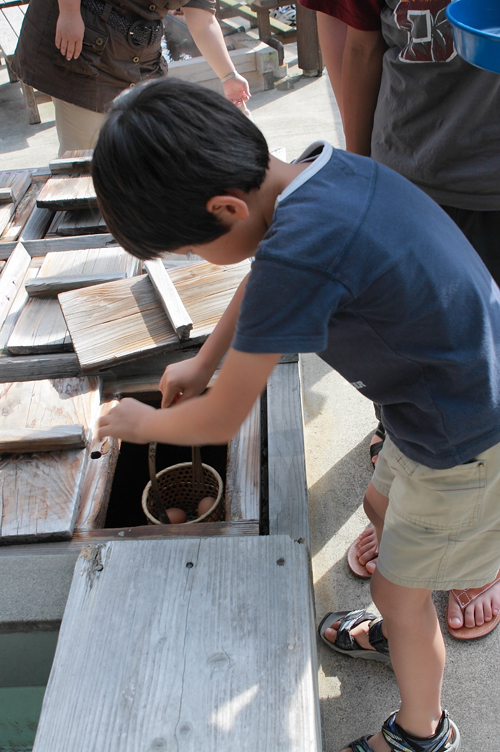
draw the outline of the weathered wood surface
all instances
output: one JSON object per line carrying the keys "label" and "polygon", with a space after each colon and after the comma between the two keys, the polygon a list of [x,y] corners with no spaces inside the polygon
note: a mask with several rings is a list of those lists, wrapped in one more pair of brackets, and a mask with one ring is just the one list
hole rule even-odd
{"label": "weathered wood surface", "polygon": [[36,379],[59,378],[73,377],[82,375],[81,369],[75,353],[61,353],[59,354],[47,354],[39,356],[16,356],[0,355],[0,383],[15,381],[27,381]]}
{"label": "weathered wood surface", "polygon": [[7,349],[10,354],[15,355],[54,353],[72,351],[73,347],[66,323],[62,314],[57,298],[31,298],[26,303],[7,344]]}
{"label": "weathered wood surface", "polygon": [[150,279],[170,322],[179,339],[184,340],[189,338],[193,323],[169,275],[160,259],[158,259],[144,262],[144,268]]}
{"label": "weathered wood surface", "polygon": [[10,222],[5,229],[1,236],[0,243],[0,252],[3,244],[18,240],[29,222],[35,208],[36,200],[38,194],[41,188],[41,184],[33,182],[27,191],[18,203],[14,214]]}
{"label": "weathered wood surface", "polygon": [[[38,240],[43,238],[49,226],[54,213],[47,209],[40,209],[35,205],[31,214],[25,226],[21,236],[22,241]],[[38,183],[37,188],[42,189]]]}
{"label": "weathered wood surface", "polygon": [[81,425],[74,425],[70,426],[56,426],[46,429],[21,428],[14,430],[6,430],[0,429],[0,452],[17,453],[28,453],[80,448],[86,446],[85,428]]}
{"label": "weathered wood surface", "polygon": [[260,397],[237,433],[228,445],[228,452],[226,482],[226,519],[235,520],[243,519],[259,521],[260,515],[261,450],[261,402]]}
{"label": "weathered wood surface", "polygon": [[[51,252],[66,252],[72,250],[80,250],[105,247],[111,246],[118,247],[112,235],[108,233],[104,234],[86,235],[71,237],[67,237],[28,239],[24,240],[24,235],[22,238],[26,251],[33,257],[44,256]],[[4,247],[0,244],[0,254],[4,253]],[[6,250],[10,246],[6,242],[5,246]]]}
{"label": "weathered wood surface", "polygon": [[30,264],[31,258],[24,248],[22,244],[18,244],[9,258],[4,268],[0,277],[0,331],[6,319],[13,301],[19,289]]}
{"label": "weathered wood surface", "polygon": [[45,297],[56,296],[60,293],[70,290],[79,289],[116,280],[125,278],[127,276],[125,271],[117,272],[111,273],[96,273],[85,276],[81,275],[55,276],[48,277],[39,276],[27,283],[26,290],[30,297]]}
{"label": "weathered wood surface", "polygon": [[93,150],[76,150],[69,152],[65,152],[62,157],[51,161],[49,164],[49,168],[52,175],[57,175],[71,173],[89,173],[91,169]]}
{"label": "weathered wood surface", "polygon": [[[71,537],[79,505],[82,482],[84,478],[88,454],[86,449],[5,455],[0,460],[0,544],[47,540],[67,539]],[[2,408],[0,419],[0,429],[14,431],[25,428],[38,429],[49,429],[54,426],[82,424],[85,428],[87,442],[93,432],[99,409],[100,395],[99,381],[95,379],[79,378],[6,384],[0,385],[0,401]]]}
{"label": "weathered wood surface", "polygon": [[28,268],[28,269],[13,293],[13,298],[11,302],[4,322],[0,330],[0,353],[6,352],[6,346],[28,298],[24,285],[30,279],[36,274],[37,269]]}
{"label": "weathered wood surface", "polygon": [[97,200],[91,176],[49,178],[39,194],[37,201],[37,206],[41,208],[47,208],[56,211],[63,211],[67,209],[72,209],[93,208],[97,207]]}
{"label": "weathered wood surface", "polygon": [[14,195],[12,187],[0,187],[0,204],[12,203],[14,199]]}
{"label": "weathered wood surface", "polygon": [[47,238],[55,235],[66,236],[72,236],[77,235],[103,233],[107,232],[107,228],[105,222],[99,209],[95,208],[93,209],[79,209],[62,212],[57,212],[47,232]]}
{"label": "weathered wood surface", "polygon": [[[32,298],[26,303],[7,345],[8,352],[13,355],[56,353],[73,350],[73,345],[57,298]],[[26,287],[28,291],[34,287],[44,287],[44,283],[47,278],[52,286],[60,278],[63,288],[68,277],[75,279],[77,286],[79,277],[84,287],[88,277],[96,283],[96,275],[107,274],[114,272],[113,276],[133,275],[138,269],[138,261],[118,247],[111,247],[47,254],[35,279],[30,280]]]}
{"label": "weathered wood surface", "polygon": [[176,750],[217,752],[265,750],[287,752],[317,752],[321,749],[315,632],[306,548],[283,536],[202,539],[153,541],[124,541],[86,547],[77,562],[34,745],[33,752],[136,752],[140,750]]}
{"label": "weathered wood surface", "polygon": [[[102,286],[60,294],[59,299],[77,355],[83,371],[109,367],[121,362],[179,347],[179,340],[172,327],[148,276],[144,275],[137,278],[115,282]],[[193,322],[189,344],[199,344],[210,334],[228,305],[241,281],[249,270],[249,262],[244,262],[228,267],[216,266],[204,262],[168,272]]]}
{"label": "weathered wood surface", "polygon": [[7,188],[11,190],[12,198],[10,202],[0,204],[0,234],[1,236],[9,223],[15,212],[17,204],[28,189],[32,179],[31,172],[20,171],[18,172],[8,172],[0,173],[0,188],[6,189]]}
{"label": "weathered wood surface", "polygon": [[271,535],[286,534],[297,540],[305,541],[310,551],[310,536],[304,450],[303,424],[298,363],[277,364],[268,382],[267,391],[269,506],[269,523]]}

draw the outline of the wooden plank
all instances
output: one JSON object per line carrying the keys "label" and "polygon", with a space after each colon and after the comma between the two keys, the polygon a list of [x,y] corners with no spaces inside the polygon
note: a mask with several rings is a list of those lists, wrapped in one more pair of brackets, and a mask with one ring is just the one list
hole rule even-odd
{"label": "wooden plank", "polygon": [[18,244],[10,256],[0,277],[0,330],[6,319],[13,301],[19,289],[21,282],[27,272],[31,259],[22,244]]}
{"label": "wooden plank", "polygon": [[66,323],[57,298],[31,298],[26,302],[7,344],[7,351],[12,355],[41,354],[72,351],[73,347]]}
{"label": "wooden plank", "polygon": [[47,209],[41,209],[35,206],[31,215],[25,227],[21,237],[22,241],[36,240],[43,238],[51,222],[53,216],[53,212]]}
{"label": "wooden plank", "polygon": [[118,247],[112,235],[108,233],[104,234],[88,235],[70,237],[63,237],[44,239],[23,240],[26,250],[32,257],[43,256],[50,252],[64,252],[72,250],[80,250],[112,246]]}
{"label": "wooden plank", "polygon": [[72,173],[90,173],[92,160],[93,150],[76,150],[71,152],[67,152],[60,158],[53,160],[49,163],[49,168],[52,175],[56,175]]}
{"label": "wooden plank", "polygon": [[21,428],[14,430],[8,430],[0,429],[0,452],[19,453],[48,452],[58,450],[81,448],[86,445],[85,429],[83,425],[73,425],[71,426],[56,426],[46,429]]}
{"label": "wooden plank", "polygon": [[26,286],[26,291],[30,297],[46,297],[55,296],[61,292],[87,287],[125,278],[127,272],[121,271],[112,273],[100,273],[90,274],[84,278],[80,275],[64,276],[37,277],[30,281]]}
{"label": "wooden plank", "polygon": [[298,65],[303,71],[303,75],[310,76],[321,76],[323,68],[323,60],[319,42],[316,17],[316,13],[308,8],[301,6],[297,2],[296,14],[297,36]]}
{"label": "wooden plank", "polygon": [[[87,449],[79,449],[28,454],[3,455],[0,461],[0,544],[7,544],[45,540],[70,539],[77,513],[88,454]],[[2,407],[0,418],[0,429],[14,431],[25,428],[36,430],[62,426],[83,425],[88,441],[93,432],[99,409],[100,395],[100,385],[98,379],[76,378],[5,384],[0,386],[0,400]]]}
{"label": "wooden plank", "polygon": [[228,445],[228,454],[225,493],[226,501],[227,519],[234,520],[240,519],[259,520],[260,516],[261,449],[261,402],[260,397],[235,436]]}
{"label": "wooden plank", "polygon": [[144,262],[144,268],[148,275],[159,297],[160,301],[177,336],[182,340],[188,339],[193,326],[193,322],[186,309],[160,258]]}
{"label": "wooden plank", "polygon": [[33,182],[18,204],[14,215],[10,223],[4,231],[1,237],[0,244],[18,239],[20,236],[32,215],[34,210],[37,196],[41,188],[41,184]]}
{"label": "wooden plank", "polygon": [[15,381],[28,381],[38,379],[63,378],[79,376],[82,374],[78,359],[74,353],[62,353],[60,354],[52,354],[21,356],[10,357],[5,355],[0,355],[0,383]]}
{"label": "wooden plank", "polygon": [[11,187],[0,187],[0,204],[9,203],[14,202],[14,196],[13,191]]}
{"label": "wooden plank", "polygon": [[10,188],[12,195],[12,202],[17,203],[27,191],[32,181],[32,172],[23,170],[21,171],[11,171],[0,173],[0,188]]}
{"label": "wooden plank", "polygon": [[310,539],[307,488],[304,451],[303,424],[298,363],[277,364],[268,382],[267,391],[268,443],[269,511],[269,531],[271,535],[286,534],[297,540],[305,541],[310,551]]}
{"label": "wooden plank", "polygon": [[[110,752],[176,749],[233,752],[234,748],[276,750],[287,752],[319,752],[321,745],[317,683],[316,643],[307,552],[288,537],[256,537],[116,542],[86,547],[78,559],[45,696],[33,752],[85,752],[89,749]],[[202,615],[203,629],[196,628]]]}
{"label": "wooden plank", "polygon": [[[147,275],[129,280],[122,280],[97,287],[60,294],[59,299],[77,355],[83,371],[100,369],[133,359],[179,347],[179,341]],[[170,271],[170,275],[185,306],[193,321],[190,344],[199,344],[211,333],[232,298],[237,287],[249,269],[249,262],[245,261],[239,264],[226,267],[212,265],[205,262]]]}
{"label": "wooden plank", "polygon": [[97,207],[97,200],[91,176],[80,176],[76,177],[49,178],[39,194],[37,201],[37,206],[41,208],[47,208],[55,211],[59,211],[68,209],[91,208]]}
{"label": "wooden plank", "polygon": [[[37,288],[44,288],[44,281],[48,279],[53,290],[60,280],[63,288],[68,277],[75,281],[70,287],[85,287],[87,277],[95,284],[102,275],[112,272],[113,278],[134,274],[137,270],[139,262],[120,248],[114,247],[59,253],[50,253],[45,257],[37,278],[30,280],[26,288],[28,291],[32,285]],[[72,351],[73,345],[57,298],[38,297],[30,299],[26,304],[7,344],[7,351],[13,355],[40,354]]]}
{"label": "wooden plank", "polygon": [[75,209],[63,212],[57,212],[47,232],[46,238],[56,235],[63,236],[72,236],[77,235],[103,233],[107,232],[107,228],[105,222],[99,209],[96,208],[92,209]]}
{"label": "wooden plank", "polygon": [[24,278],[19,285],[16,292],[5,321],[0,331],[0,353],[6,352],[7,343],[14,329],[28,298],[24,285],[27,281],[35,275],[37,270],[29,268]]}

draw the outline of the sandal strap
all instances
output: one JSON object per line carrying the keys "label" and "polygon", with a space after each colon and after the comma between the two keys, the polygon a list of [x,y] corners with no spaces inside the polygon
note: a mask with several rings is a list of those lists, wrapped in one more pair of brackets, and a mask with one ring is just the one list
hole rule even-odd
{"label": "sandal strap", "polygon": [[383,620],[381,616],[372,621],[370,624],[368,635],[369,643],[378,652],[385,655],[389,655],[390,654],[388,642],[382,631],[382,624]]}
{"label": "sandal strap", "polygon": [[500,581],[500,571],[499,571],[496,578],[491,582],[484,586],[479,588],[465,588],[461,591],[455,590],[451,591],[463,611],[472,601],[473,601]]}
{"label": "sandal strap", "polygon": [[374,752],[373,749],[369,743],[369,741],[372,737],[372,735],[361,737],[354,741],[349,744],[349,749],[353,752]]}
{"label": "sandal strap", "polygon": [[362,649],[350,633],[353,628],[366,621],[371,621],[377,618],[377,616],[362,609],[349,612],[340,622],[335,641],[335,645],[341,649],[346,651],[353,650],[358,650]]}
{"label": "sandal strap", "polygon": [[443,710],[436,732],[433,736],[426,738],[414,737],[403,730],[395,721],[396,716],[396,712],[391,715],[384,723],[382,729],[382,733],[392,752],[444,752],[448,747],[448,741],[450,733],[450,724],[449,715],[447,710]]}

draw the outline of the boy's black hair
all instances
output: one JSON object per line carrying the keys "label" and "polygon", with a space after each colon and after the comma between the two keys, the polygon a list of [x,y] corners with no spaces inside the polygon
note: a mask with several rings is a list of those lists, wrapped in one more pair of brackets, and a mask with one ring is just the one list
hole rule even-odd
{"label": "boy's black hair", "polygon": [[206,210],[206,203],[212,196],[223,195],[236,188],[246,192],[259,188],[264,180],[269,161],[267,143],[262,133],[239,109],[214,91],[173,78],[165,78],[149,82],[119,96],[102,127],[93,157],[92,174],[100,208],[109,230],[117,241],[130,253],[141,259],[155,258],[165,251],[174,251],[184,246],[208,243],[225,234],[228,229]]}

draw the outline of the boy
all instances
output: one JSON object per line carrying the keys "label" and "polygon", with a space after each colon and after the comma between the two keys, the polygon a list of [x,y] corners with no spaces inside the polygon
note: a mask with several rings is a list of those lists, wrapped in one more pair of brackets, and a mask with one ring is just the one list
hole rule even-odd
{"label": "boy", "polygon": [[[369,397],[380,404],[390,440],[384,448],[392,478],[381,483],[378,496],[390,495],[377,570],[372,579],[372,596],[383,617],[383,626],[369,616],[352,630],[360,639],[349,646],[364,657],[379,656],[387,661],[388,644],[402,699],[400,710],[385,723],[381,733],[354,743],[351,749],[378,752],[393,750],[458,751],[460,734],[440,704],[445,649],[430,590],[481,586],[491,581],[499,568],[500,482],[500,292],[472,247],[437,204],[399,175],[369,159],[337,151],[325,143],[315,143],[292,165],[269,157],[264,136],[241,113],[213,92],[172,79],[154,82],[118,99],[103,128],[94,154],[93,177],[103,215],[112,234],[128,251],[141,258],[160,257],[162,252],[192,250],[214,264],[234,263],[255,255],[252,271],[196,358],[169,366],[161,379],[162,409],[158,410],[126,398],[101,421],[99,433],[139,443],[154,440],[188,445],[227,442],[242,423],[283,351],[316,352]],[[214,388],[199,397],[224,353],[228,353]],[[335,649],[349,650],[346,621]]]}

